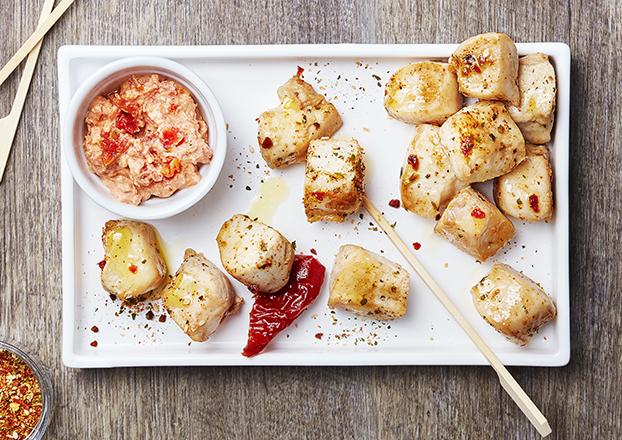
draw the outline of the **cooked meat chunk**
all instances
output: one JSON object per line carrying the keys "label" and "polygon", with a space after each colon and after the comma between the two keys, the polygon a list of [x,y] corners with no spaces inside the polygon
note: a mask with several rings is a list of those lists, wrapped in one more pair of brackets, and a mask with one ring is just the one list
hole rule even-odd
{"label": "cooked meat chunk", "polygon": [[494,191],[495,201],[500,210],[506,214],[530,222],[547,220],[551,218],[554,210],[552,181],[553,174],[549,158],[549,152],[546,146],[538,146],[527,144],[527,158],[509,173],[497,178],[494,185]]}
{"label": "cooked meat chunk", "polygon": [[236,214],[223,224],[218,234],[217,239],[222,264],[229,274],[253,290],[262,293],[274,293],[287,284],[294,259],[294,249],[291,243],[276,230],[260,222],[251,219],[244,215]]}
{"label": "cooked meat chunk", "polygon": [[410,64],[397,70],[386,85],[385,92],[385,108],[392,117],[407,123],[418,124],[428,123],[440,125],[450,116],[458,111],[462,106],[462,97],[458,91],[458,85],[455,73],[451,72],[447,63],[423,61]]}
{"label": "cooked meat chunk", "polygon": [[151,225],[141,222],[126,220],[111,220],[106,222],[102,234],[102,240],[105,256],[104,260],[100,264],[102,285],[107,292],[117,296],[120,300],[130,302],[143,300],[155,289],[163,283],[167,274],[167,268],[159,248],[156,231]]}
{"label": "cooked meat chunk", "polygon": [[434,218],[440,214],[450,200],[457,192],[468,184],[458,181],[450,165],[449,160],[440,143],[439,130],[437,126],[424,124],[416,127],[415,135],[410,144],[402,170],[401,179],[401,195],[403,207],[408,210],[422,216]]}
{"label": "cooked meat chunk", "polygon": [[298,76],[294,76],[278,89],[278,96],[281,102],[279,106],[261,114],[258,120],[259,125],[258,140],[262,157],[271,168],[281,168],[295,163],[304,162],[310,141],[324,137],[332,136],[342,125],[342,120],[335,107]]}
{"label": "cooked meat chunk", "polygon": [[509,241],[515,235],[515,229],[513,225],[497,208],[494,204],[489,201],[481,194],[469,186],[460,191],[450,202],[433,230],[451,242],[457,247],[481,261],[485,260],[493,255]]}
{"label": "cooked meat chunk", "polygon": [[525,156],[525,144],[521,132],[512,119],[504,105],[500,103],[483,101],[464,108],[446,121],[440,128],[440,134],[441,142],[449,158],[453,170],[459,180],[470,183],[477,182],[482,182],[507,173],[523,160]]}
{"label": "cooked meat chunk", "polygon": [[352,245],[343,245],[340,249],[336,257],[331,276],[330,287],[329,308],[340,308],[381,320],[389,320],[399,318],[406,314],[410,280],[408,272],[398,264],[358,246]]}
{"label": "cooked meat chunk", "polygon": [[521,130],[526,141],[537,144],[543,144],[550,141],[556,103],[556,76],[554,68],[550,62],[548,56],[540,53],[523,56],[519,61],[519,73],[518,77],[521,100],[519,106],[508,105],[508,109],[512,117]]}
{"label": "cooked meat chunk", "polygon": [[556,308],[552,300],[539,285],[529,278],[507,265],[498,263],[493,265],[490,273],[471,289],[472,296],[475,306],[482,318],[508,339],[519,345],[526,345],[542,326],[556,317]]}
{"label": "cooked meat chunk", "polygon": [[162,292],[162,296],[166,310],[179,327],[193,340],[199,342],[206,341],[210,335],[214,333],[225,317],[238,311],[243,302],[242,298],[237,296],[227,277],[210,261],[202,254],[190,249],[186,249],[181,266]]}
{"label": "cooked meat chunk", "polygon": [[520,94],[518,86],[518,58],[516,46],[508,36],[502,33],[486,33],[472,37],[461,43],[449,60],[450,66],[457,75],[460,92],[466,96],[486,100],[494,100],[505,101],[518,105],[520,101]]}
{"label": "cooked meat chunk", "polygon": [[360,207],[364,193],[364,169],[363,150],[355,139],[343,140],[323,139],[312,141],[308,151],[305,174],[304,193],[304,204],[308,222],[322,221],[329,221],[342,222],[346,216],[357,211]]}

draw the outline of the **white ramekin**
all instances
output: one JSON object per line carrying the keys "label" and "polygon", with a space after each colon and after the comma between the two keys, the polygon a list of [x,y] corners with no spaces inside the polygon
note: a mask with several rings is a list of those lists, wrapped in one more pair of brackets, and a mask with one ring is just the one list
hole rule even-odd
{"label": "white ramekin", "polygon": [[[74,94],[68,107],[64,112],[62,129],[63,149],[65,158],[75,180],[84,192],[102,207],[120,216],[140,220],[150,220],[171,217],[191,207],[207,194],[216,182],[225,160],[227,145],[226,127],[221,108],[215,96],[206,84],[195,74],[183,65],[165,58],[153,57],[129,57],[110,63],[98,70],[85,81]],[[89,170],[82,146],[85,133],[85,116],[89,105],[96,96],[114,91],[125,80],[132,74],[155,73],[174,80],[186,87],[193,96],[208,126],[209,134],[209,144],[213,151],[212,161],[200,168],[201,180],[194,186],[180,190],[167,198],[154,197],[137,206],[123,203],[115,199],[99,178]]]}

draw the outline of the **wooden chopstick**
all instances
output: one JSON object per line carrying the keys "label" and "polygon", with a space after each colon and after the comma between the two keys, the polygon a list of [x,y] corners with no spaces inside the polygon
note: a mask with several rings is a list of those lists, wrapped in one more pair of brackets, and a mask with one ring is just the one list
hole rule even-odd
{"label": "wooden chopstick", "polygon": [[23,44],[20,48],[0,71],[0,84],[1,86],[15,69],[33,49],[75,0],[63,0],[58,5],[38,27],[33,33]]}
{"label": "wooden chopstick", "polygon": [[[24,105],[38,58],[41,46],[41,40],[32,50],[28,56],[16,94],[9,114],[7,117],[0,119],[0,132],[2,135],[0,138],[0,184],[2,181],[5,169]],[[54,4],[54,0],[45,0],[41,15],[40,14],[39,25],[42,24],[52,11]]]}
{"label": "wooden chopstick", "polygon": [[493,352],[457,308],[446,294],[417,259],[411,250],[398,235],[394,229],[379,211],[365,195],[364,200],[365,208],[420,277],[462,328],[485,357],[496,372],[502,386],[535,427],[542,437],[548,436],[552,431],[546,418],[540,411]]}

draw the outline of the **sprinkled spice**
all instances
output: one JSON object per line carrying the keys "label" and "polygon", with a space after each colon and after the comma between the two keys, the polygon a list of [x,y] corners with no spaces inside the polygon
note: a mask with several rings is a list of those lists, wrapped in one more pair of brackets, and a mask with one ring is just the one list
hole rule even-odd
{"label": "sprinkled spice", "polygon": [[400,206],[400,201],[397,199],[393,199],[388,202],[389,206],[393,208],[399,208]]}
{"label": "sprinkled spice", "polygon": [[537,195],[535,194],[533,194],[529,196],[529,204],[532,210],[537,213],[540,211],[539,206],[539,199]]}
{"label": "sprinkled spice", "polygon": [[106,260],[104,259],[105,260],[101,260],[98,264],[99,268],[102,270],[103,270],[106,264]]}
{"label": "sprinkled spice", "polygon": [[0,350],[0,431],[2,438],[17,439],[25,439],[33,430],[41,418],[43,406],[42,394],[39,383],[30,367],[18,356],[6,350]]}
{"label": "sprinkled spice", "polygon": [[321,333],[317,333],[314,335],[316,339],[321,340],[323,336],[323,333],[319,332]]}
{"label": "sprinkled spice", "polygon": [[464,156],[469,157],[475,145],[473,140],[472,137],[468,136],[462,136],[461,139],[460,149]]}
{"label": "sprinkled spice", "polygon": [[96,348],[98,346],[98,342],[95,340],[91,342],[90,345],[92,347]]}
{"label": "sprinkled spice", "polygon": [[130,265],[128,269],[129,269],[130,272],[135,273],[136,273],[138,269],[136,265],[132,264],[133,265]]}
{"label": "sprinkled spice", "polygon": [[163,323],[166,322],[166,315],[160,315],[159,320],[158,318],[159,322]]}
{"label": "sprinkled spice", "polygon": [[413,243],[413,247],[415,250],[419,250],[421,247],[421,243],[417,242],[415,242]]}
{"label": "sprinkled spice", "polygon": [[304,68],[300,67],[302,66],[297,66],[297,69],[296,76],[300,78],[302,75],[304,71]]}
{"label": "sprinkled spice", "polygon": [[311,254],[316,255],[317,255],[317,251],[313,248],[311,248],[310,251]]}
{"label": "sprinkled spice", "polygon": [[485,218],[486,214],[481,209],[476,207],[476,208],[473,209],[471,213],[471,216],[478,219],[482,219]]}
{"label": "sprinkled spice", "polygon": [[97,333],[99,332],[99,328],[97,326],[93,326],[92,325],[91,330],[93,333]]}
{"label": "sprinkled spice", "polygon": [[415,155],[409,155],[407,161],[410,166],[415,170],[418,170],[419,168],[419,160],[417,156]]}

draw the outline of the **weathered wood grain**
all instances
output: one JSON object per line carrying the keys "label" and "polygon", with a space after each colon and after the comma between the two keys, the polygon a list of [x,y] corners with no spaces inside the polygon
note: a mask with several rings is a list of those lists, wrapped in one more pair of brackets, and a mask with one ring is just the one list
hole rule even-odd
{"label": "weathered wood grain", "polygon": [[[218,439],[225,438],[462,439],[481,438],[534,439],[538,435],[500,388],[490,368],[428,368],[394,367],[362,368],[177,368],[76,371],[62,368],[60,356],[61,343],[60,204],[56,50],[64,44],[198,44],[379,42],[394,43],[455,42],[485,30],[505,31],[518,41],[566,41],[572,49],[571,213],[572,359],[569,367],[557,369],[512,368],[512,372],[549,418],[556,439],[622,438],[622,300],[622,246],[618,245],[622,232],[622,105],[622,49],[622,4],[619,0],[526,2],[508,0],[451,2],[314,0],[214,1],[192,0],[95,1],[79,0],[46,38],[0,194],[0,339],[17,340],[32,348],[51,367],[59,405],[48,437],[55,439]],[[1,19],[0,63],[5,63],[34,28],[42,0],[0,0]],[[0,90],[0,113],[9,109],[19,76],[15,74]]]}

